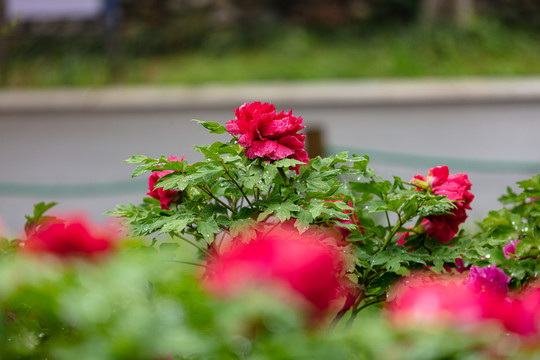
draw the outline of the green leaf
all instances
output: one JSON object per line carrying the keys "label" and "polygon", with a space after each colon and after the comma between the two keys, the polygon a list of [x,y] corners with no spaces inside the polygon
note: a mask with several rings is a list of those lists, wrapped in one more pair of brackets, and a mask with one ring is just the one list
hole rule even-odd
{"label": "green leaf", "polygon": [[146,161],[148,158],[147,156],[141,155],[135,155],[127,159],[123,162],[135,164],[139,164],[142,162]]}
{"label": "green leaf", "polygon": [[267,186],[270,186],[273,182],[278,172],[277,167],[272,164],[267,164],[264,166],[264,170],[262,174],[262,178],[264,182]]}
{"label": "green leaf", "polygon": [[158,160],[154,160],[150,163],[148,163],[137,166],[134,170],[131,176],[133,178],[134,178],[141,175],[147,171],[155,169],[158,169],[162,170],[160,168],[156,168],[157,163],[158,165]]}
{"label": "green leaf", "polygon": [[299,231],[301,233],[305,232],[313,221],[313,218],[310,212],[311,211],[304,210],[302,209],[296,218],[295,226]]}
{"label": "green leaf", "polygon": [[235,237],[242,233],[246,232],[246,229],[252,229],[257,223],[257,222],[250,218],[244,218],[242,219],[235,219],[230,225],[230,232],[232,237]]}
{"label": "green leaf", "polygon": [[271,214],[275,214],[282,222],[291,218],[291,211],[299,211],[302,209],[297,205],[295,205],[292,201],[288,200],[280,203],[271,203],[263,212],[259,214],[257,221],[263,221],[267,216]]}
{"label": "green leaf", "polygon": [[34,206],[34,219],[38,219],[41,218],[46,211],[55,206],[59,203],[55,202],[49,202],[51,203],[40,202]]}
{"label": "green leaf", "polygon": [[164,224],[159,232],[160,234],[163,233],[167,233],[172,232],[181,233],[185,229],[187,225],[191,223],[195,220],[195,216],[186,215],[184,214],[183,216],[175,219],[167,219],[165,224]]}
{"label": "green leaf", "polygon": [[274,164],[277,168],[281,168],[295,166],[301,164],[306,164],[303,162],[298,160],[286,158],[274,162]]}
{"label": "green leaf", "polygon": [[204,221],[201,221],[197,223],[197,227],[198,231],[203,237],[206,242],[210,244],[214,239],[214,234],[218,233],[220,230],[216,222],[213,218],[211,218]]}
{"label": "green leaf", "polygon": [[194,119],[190,120],[192,121],[202,125],[203,126],[207,129],[210,130],[210,133],[221,134],[227,132],[226,128],[223,126],[215,122],[202,121]]}
{"label": "green leaf", "polygon": [[57,202],[51,202],[49,203],[41,202],[34,205],[33,216],[25,215],[27,221],[25,225],[25,229],[26,231],[30,230],[33,226],[37,225],[41,221],[47,219],[51,219],[51,217],[45,216],[44,217],[44,213],[51,208],[58,204]]}
{"label": "green leaf", "polygon": [[321,215],[321,214],[325,208],[325,206],[324,202],[320,201],[310,201],[309,206],[308,204],[307,209],[311,214],[314,219]]}

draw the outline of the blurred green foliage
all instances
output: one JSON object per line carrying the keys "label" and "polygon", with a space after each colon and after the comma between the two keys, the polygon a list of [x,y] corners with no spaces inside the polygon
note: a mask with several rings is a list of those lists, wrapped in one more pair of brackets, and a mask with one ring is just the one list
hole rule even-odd
{"label": "blurred green foliage", "polygon": [[273,300],[268,294],[253,292],[244,294],[241,299],[221,301],[211,298],[199,288],[193,270],[185,265],[164,261],[164,254],[146,249],[132,249],[96,266],[82,262],[73,264],[67,268],[55,262],[24,258],[3,259],[0,265],[0,292],[2,296],[0,307],[0,358],[7,359],[185,359],[450,359],[488,359],[490,354],[490,332],[473,337],[446,329],[420,329],[404,331],[393,328],[377,310],[364,312],[352,326],[341,326],[330,331],[305,328],[304,319],[289,307]]}
{"label": "blurred green foliage", "polygon": [[[244,48],[236,43],[235,37],[216,33],[200,44],[200,48],[167,54],[147,55],[135,55],[136,51],[124,53],[117,81],[129,84],[163,84],[308,79],[383,77],[458,76],[500,76],[540,74],[540,51],[538,35],[524,30],[512,29],[493,22],[484,22],[467,31],[450,28],[439,28],[428,31],[413,27],[404,27],[367,32],[350,29],[323,33],[302,28],[289,28],[273,29],[273,35],[256,47]],[[12,86],[52,86],[73,85],[86,86],[106,85],[111,81],[108,60],[102,53],[83,50],[67,40],[62,44],[58,43],[55,50],[32,53],[31,49],[12,54],[9,70],[8,84]]]}
{"label": "blurred green foliage", "polygon": [[8,41],[7,85],[24,87],[61,86],[97,86],[117,82],[131,84],[149,83],[158,84],[340,78],[441,76],[512,76],[540,74],[540,54],[538,29],[540,25],[540,3],[534,0],[509,0],[477,1],[478,16],[470,29],[458,29],[443,23],[432,29],[422,29],[417,23],[421,0],[339,0],[255,1],[251,0],[203,1],[122,0],[123,16],[120,59],[109,59],[97,24],[39,24],[35,26],[18,22],[9,30]]}

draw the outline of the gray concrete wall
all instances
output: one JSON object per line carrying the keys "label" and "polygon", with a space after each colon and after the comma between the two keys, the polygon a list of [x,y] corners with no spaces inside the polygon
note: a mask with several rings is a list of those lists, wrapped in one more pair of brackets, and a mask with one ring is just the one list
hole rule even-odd
{"label": "gray concrete wall", "polygon": [[497,197],[505,191],[506,186],[540,172],[540,147],[537,138],[540,133],[540,79],[424,81],[278,83],[164,88],[123,88],[41,91],[0,91],[0,216],[12,232],[20,232],[26,214],[31,212],[33,203],[41,201],[60,201],[59,210],[83,209],[97,218],[116,204],[140,201],[146,190],[145,179],[129,180],[133,166],[121,162],[133,154],[155,155],[185,155],[189,162],[202,158],[193,149],[193,145],[209,143],[217,139],[227,139],[226,135],[210,135],[204,128],[189,120],[193,118],[224,123],[233,117],[233,110],[244,102],[258,100],[275,103],[278,109],[293,109],[295,116],[302,116],[307,127],[319,127],[323,131],[325,144],[330,151],[350,150],[371,155],[373,167],[384,176],[397,175],[407,179],[418,173],[426,173],[430,167],[448,163],[452,172],[468,172],[476,198],[473,204],[472,219],[479,219],[491,209],[498,207]]}

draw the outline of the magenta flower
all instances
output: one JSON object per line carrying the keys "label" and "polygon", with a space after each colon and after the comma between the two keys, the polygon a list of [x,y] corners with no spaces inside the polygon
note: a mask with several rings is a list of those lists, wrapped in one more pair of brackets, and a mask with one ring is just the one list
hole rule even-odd
{"label": "magenta flower", "polygon": [[231,135],[239,136],[238,141],[239,145],[245,147],[245,154],[249,159],[262,158],[272,160],[278,160],[286,158],[292,158],[306,163],[310,161],[304,148],[305,135],[299,133],[304,127],[302,118],[293,116],[291,109],[287,114],[283,111],[277,115],[273,104],[266,103],[254,102],[244,104],[235,110],[236,119],[226,123],[226,129]]}
{"label": "magenta flower", "polygon": [[507,295],[508,291],[508,285],[511,279],[511,278],[493,264],[494,265],[483,268],[476,266],[471,267],[467,280],[467,286],[476,293],[489,296],[499,296],[503,297]]}
{"label": "magenta flower", "polygon": [[512,241],[503,247],[504,256],[508,259],[515,257],[510,255],[515,255],[516,251],[516,247],[517,243],[521,240],[517,239],[513,241]]}
{"label": "magenta flower", "polygon": [[[155,188],[156,185],[159,179],[169,174],[175,172],[172,170],[165,170],[161,171],[154,171],[149,178],[148,183],[148,187],[149,191],[146,194],[160,201],[160,207],[165,210],[169,210],[170,205],[176,198],[180,190],[164,190],[163,187]],[[184,161],[184,156],[179,160],[176,156],[172,156],[167,159],[169,161]]]}

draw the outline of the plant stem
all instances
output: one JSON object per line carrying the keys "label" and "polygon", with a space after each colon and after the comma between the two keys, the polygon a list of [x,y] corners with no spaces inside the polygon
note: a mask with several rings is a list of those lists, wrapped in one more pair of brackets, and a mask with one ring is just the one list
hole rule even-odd
{"label": "plant stem", "polygon": [[379,253],[385,250],[394,236],[401,227],[402,225],[401,220],[391,229],[393,230],[389,233],[388,234],[383,245],[379,251],[376,253]]}
{"label": "plant stem", "polygon": [[213,194],[210,190],[203,186],[199,185],[197,185],[197,187],[210,196],[216,201],[222,205],[234,214],[237,214],[237,212],[231,207],[222,201]]}
{"label": "plant stem", "polygon": [[191,245],[195,247],[207,255],[211,255],[209,251],[208,250],[201,247],[195,243],[180,235],[175,233],[174,235],[180,239]]}
{"label": "plant stem", "polygon": [[207,268],[209,267],[205,265],[193,262],[178,260],[167,260],[168,262],[172,262],[184,264],[196,266]]}
{"label": "plant stem", "polygon": [[278,172],[279,172],[283,180],[285,185],[289,184],[289,180],[286,175],[284,169],[280,167],[279,169],[278,167]]}
{"label": "plant stem", "polygon": [[246,195],[242,188],[236,181],[232,176],[227,168],[223,162],[224,161],[220,159],[220,162],[226,173],[229,177],[233,183],[240,191],[243,196],[246,200],[250,207],[253,207],[250,201]]}
{"label": "plant stem", "polygon": [[370,302],[367,302],[355,309],[353,311],[347,323],[347,327],[350,327],[358,314],[360,311],[369,306],[382,302],[384,300],[381,298],[376,298],[376,299]]}
{"label": "plant stem", "polygon": [[[389,218],[388,212],[389,211],[385,210],[385,214],[388,227],[392,226]],[[382,200],[386,200],[387,196],[382,192],[380,193],[380,197]],[[371,176],[371,180],[374,182],[376,182],[376,181],[374,177],[375,176]]]}

